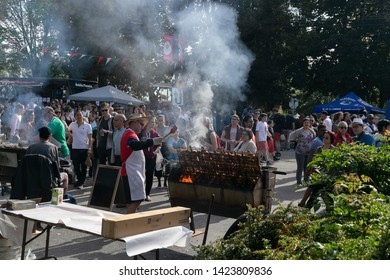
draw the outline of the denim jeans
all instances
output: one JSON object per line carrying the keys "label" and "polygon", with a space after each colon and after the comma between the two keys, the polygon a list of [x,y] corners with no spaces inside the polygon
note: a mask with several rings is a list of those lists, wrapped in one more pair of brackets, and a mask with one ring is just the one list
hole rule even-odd
{"label": "denim jeans", "polygon": [[[306,171],[306,167],[308,163],[308,158],[309,156],[305,154],[301,154],[295,153],[295,156],[297,165],[296,176],[297,183],[299,186],[302,182],[302,172],[304,175]],[[309,178],[304,178],[305,181],[309,180],[307,179]]]}

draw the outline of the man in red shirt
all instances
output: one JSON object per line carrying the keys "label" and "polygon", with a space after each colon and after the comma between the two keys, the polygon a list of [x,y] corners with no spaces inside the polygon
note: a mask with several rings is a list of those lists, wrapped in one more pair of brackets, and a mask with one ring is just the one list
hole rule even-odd
{"label": "man in red shirt", "polygon": [[144,141],[140,141],[137,135],[141,133],[142,130],[149,120],[144,114],[131,114],[126,122],[128,127],[124,133],[120,142],[122,167],[121,172],[122,180],[125,194],[127,213],[135,213],[141,202],[145,200],[146,196],[145,189],[145,157],[143,149],[156,145],[161,145],[163,138],[161,137],[149,138]]}

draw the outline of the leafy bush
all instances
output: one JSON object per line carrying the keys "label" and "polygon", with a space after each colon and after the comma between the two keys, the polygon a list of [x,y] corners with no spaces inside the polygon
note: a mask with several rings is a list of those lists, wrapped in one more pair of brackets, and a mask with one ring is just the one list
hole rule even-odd
{"label": "leafy bush", "polygon": [[198,247],[196,259],[255,259],[278,260],[351,260],[390,259],[390,205],[387,197],[383,195],[377,195],[373,192],[372,194],[342,194],[334,197],[334,212],[321,215],[312,213],[305,209],[290,205],[286,207],[281,206],[270,215],[263,218],[263,208],[250,208],[246,213],[247,221],[240,224],[240,229],[231,235],[225,240],[218,240],[208,245]]}
{"label": "leafy bush", "polygon": [[[328,209],[320,214],[315,214],[304,208],[298,208],[290,205],[286,207],[280,206],[271,214],[264,218],[263,207],[251,208],[246,212],[247,221],[240,224],[240,229],[225,240],[218,240],[208,245],[199,247],[197,251],[197,259],[230,259],[305,260],[353,260],[390,259],[390,205],[389,201],[390,189],[390,148],[388,144],[379,148],[362,145],[343,145],[334,149],[325,150],[312,161],[309,166],[316,171],[312,174],[310,184],[321,186],[321,190],[316,195],[326,198],[325,203]],[[316,203],[315,210],[319,208],[319,203]]]}
{"label": "leafy bush", "polygon": [[[334,193],[341,191],[340,187],[347,186],[349,192],[353,192],[360,188],[360,184],[354,184],[356,175],[365,185],[373,185],[382,194],[390,195],[390,145],[385,145],[381,147],[376,147],[357,144],[345,144],[332,149],[324,150],[321,154],[317,155],[308,166],[315,170],[311,177],[311,184],[323,184],[330,190],[335,187]],[[352,179],[351,183],[348,179]]]}

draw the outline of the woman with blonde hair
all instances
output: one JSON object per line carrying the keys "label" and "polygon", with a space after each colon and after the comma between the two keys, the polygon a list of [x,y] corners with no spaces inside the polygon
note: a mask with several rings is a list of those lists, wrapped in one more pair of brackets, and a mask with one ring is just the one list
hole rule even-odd
{"label": "woman with blonde hair", "polygon": [[216,133],[213,129],[210,119],[208,117],[204,117],[202,120],[203,125],[206,127],[207,131],[206,130],[205,136],[200,138],[200,143],[201,141],[202,146],[206,148],[206,150],[210,151],[214,151],[218,149],[219,145],[218,144],[218,138]]}

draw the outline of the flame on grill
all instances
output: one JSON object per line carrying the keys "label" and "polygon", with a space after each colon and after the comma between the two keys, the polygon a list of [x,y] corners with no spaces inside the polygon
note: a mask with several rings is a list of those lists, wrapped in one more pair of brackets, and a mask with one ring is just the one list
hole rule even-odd
{"label": "flame on grill", "polygon": [[190,183],[192,184],[193,182],[190,176],[186,175],[181,175],[179,181],[179,182],[186,183]]}

